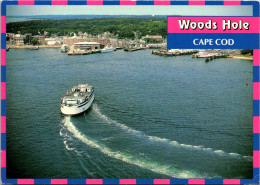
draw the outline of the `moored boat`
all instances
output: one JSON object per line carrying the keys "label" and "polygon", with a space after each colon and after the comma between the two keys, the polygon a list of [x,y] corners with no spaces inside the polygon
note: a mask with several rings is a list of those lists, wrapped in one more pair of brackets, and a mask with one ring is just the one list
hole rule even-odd
{"label": "moored boat", "polygon": [[114,50],[113,46],[108,46],[107,44],[107,46],[102,49],[101,48],[101,53],[111,52],[115,51]]}
{"label": "moored boat", "polygon": [[62,114],[67,115],[76,115],[81,113],[87,110],[91,105],[94,100],[94,88],[91,86],[87,84],[80,84],[78,85],[73,87],[72,89],[68,90],[67,91],[61,100],[61,110]]}

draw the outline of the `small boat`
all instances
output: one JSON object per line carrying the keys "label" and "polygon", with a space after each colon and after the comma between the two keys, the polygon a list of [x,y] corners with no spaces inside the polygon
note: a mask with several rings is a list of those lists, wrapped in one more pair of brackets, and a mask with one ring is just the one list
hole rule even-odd
{"label": "small boat", "polygon": [[115,51],[114,50],[113,46],[110,45],[109,47],[107,44],[107,46],[102,49],[101,48],[101,53],[111,52]]}
{"label": "small boat", "polygon": [[80,84],[78,85],[73,87],[72,89],[68,90],[67,91],[61,100],[61,113],[65,115],[76,115],[81,113],[87,110],[91,105],[94,100],[94,88],[91,86],[87,84]]}

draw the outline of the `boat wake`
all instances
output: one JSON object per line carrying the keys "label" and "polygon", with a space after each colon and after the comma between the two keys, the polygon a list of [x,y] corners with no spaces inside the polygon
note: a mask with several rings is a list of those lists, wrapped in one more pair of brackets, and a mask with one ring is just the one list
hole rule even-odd
{"label": "boat wake", "polygon": [[69,142],[73,140],[72,137],[67,134],[64,128],[61,128],[60,133],[59,131],[60,136],[64,138],[63,142],[65,146],[66,150],[71,151],[72,151],[76,152],[78,156],[83,156],[80,154],[82,153],[78,151],[74,148],[70,146],[69,147]]}
{"label": "boat wake", "polygon": [[78,130],[71,121],[69,117],[65,117],[63,121],[64,126],[66,127],[69,132],[73,134],[73,136],[81,141],[87,145],[96,149],[108,156],[124,162],[138,166],[144,169],[145,169],[161,174],[176,178],[208,178],[205,176],[203,176],[195,172],[194,172],[183,170],[178,169],[172,165],[157,163],[159,162],[150,161],[147,159],[141,158],[140,156],[138,157],[129,153],[118,151],[113,150],[96,140],[85,135]]}
{"label": "boat wake", "polygon": [[93,109],[96,114],[103,120],[106,122],[106,123],[115,125],[125,131],[136,136],[147,139],[148,140],[154,142],[158,142],[176,147],[186,148],[187,149],[204,151],[209,153],[214,154],[221,156],[226,156],[241,159],[253,160],[252,156],[244,156],[237,153],[228,153],[222,150],[215,150],[211,148],[206,148],[202,146],[197,146],[185,144],[182,144],[176,141],[172,141],[168,139],[155,136],[150,136],[140,131],[135,130],[127,126],[112,119],[101,113],[100,109],[98,108],[97,104],[93,104]]}

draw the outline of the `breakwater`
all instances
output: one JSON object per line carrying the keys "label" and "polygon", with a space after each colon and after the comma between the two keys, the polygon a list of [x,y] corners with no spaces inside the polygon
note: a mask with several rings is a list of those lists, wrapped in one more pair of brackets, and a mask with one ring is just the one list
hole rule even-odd
{"label": "breakwater", "polygon": [[40,48],[60,48],[60,46],[58,45],[53,46],[41,45],[33,46],[35,45],[26,45],[22,46],[8,45],[6,48],[7,50],[12,49],[31,49],[36,50]]}
{"label": "breakwater", "polygon": [[205,62],[209,62],[211,60],[219,58],[226,58],[230,55],[227,53],[223,53],[219,52],[215,53],[207,52],[199,52],[197,53],[192,55],[192,58],[205,58]]}
{"label": "breakwater", "polygon": [[185,50],[174,49],[170,50],[152,50],[152,54],[162,56],[173,56],[186,55],[190,55],[198,52],[198,50],[187,50],[189,49]]}

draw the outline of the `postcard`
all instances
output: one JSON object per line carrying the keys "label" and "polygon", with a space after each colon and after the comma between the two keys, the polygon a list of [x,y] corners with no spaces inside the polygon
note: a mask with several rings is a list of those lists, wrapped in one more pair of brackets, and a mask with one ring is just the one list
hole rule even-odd
{"label": "postcard", "polygon": [[259,184],[259,32],[260,22],[258,1],[158,0],[5,0],[1,2],[1,183],[6,184]]}

